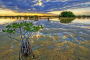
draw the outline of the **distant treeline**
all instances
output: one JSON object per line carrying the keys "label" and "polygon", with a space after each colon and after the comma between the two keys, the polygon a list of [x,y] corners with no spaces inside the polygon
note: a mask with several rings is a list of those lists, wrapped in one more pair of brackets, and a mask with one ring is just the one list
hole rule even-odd
{"label": "distant treeline", "polygon": [[78,15],[75,17],[90,17],[90,15]]}
{"label": "distant treeline", "polygon": [[0,16],[1,17],[54,17],[52,16],[24,16],[20,15],[22,16]]}
{"label": "distant treeline", "polygon": [[63,13],[62,11],[60,15],[55,15],[51,16],[53,15],[49,16],[44,15],[46,16],[37,16],[39,15],[29,16],[25,15],[25,16],[20,15],[16,16],[0,16],[1,17],[31,17],[29,18],[38,17],[90,17],[90,15],[74,15],[73,12],[69,11],[63,11]]}
{"label": "distant treeline", "polygon": [[[90,15],[75,15],[75,17],[90,17]],[[59,17],[63,17],[61,16],[59,15]]]}
{"label": "distant treeline", "polygon": [[61,12],[62,13],[58,16],[61,17],[90,17],[90,15],[74,15],[74,13],[70,11],[65,11]]}
{"label": "distant treeline", "polygon": [[[30,18],[37,17],[64,17],[62,16],[58,15],[60,16],[56,15],[58,16],[0,16],[1,17],[32,17]],[[90,17],[90,15],[75,15],[75,17]]]}

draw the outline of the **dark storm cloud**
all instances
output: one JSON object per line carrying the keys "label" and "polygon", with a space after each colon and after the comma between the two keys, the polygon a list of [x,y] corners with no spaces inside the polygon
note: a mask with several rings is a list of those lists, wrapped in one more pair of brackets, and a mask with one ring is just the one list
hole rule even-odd
{"label": "dark storm cloud", "polygon": [[75,9],[73,8],[78,8],[89,7],[90,5],[90,3],[87,4],[87,2],[90,2],[90,0],[1,0],[0,3],[0,8],[3,8],[1,9],[5,8],[13,10],[17,10],[17,12],[41,12],[45,13],[43,12],[57,11],[64,10],[72,8]]}

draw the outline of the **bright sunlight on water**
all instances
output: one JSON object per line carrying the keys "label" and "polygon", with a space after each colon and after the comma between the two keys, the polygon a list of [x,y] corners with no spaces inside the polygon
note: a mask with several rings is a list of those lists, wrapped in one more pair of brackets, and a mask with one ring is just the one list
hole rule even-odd
{"label": "bright sunlight on water", "polygon": [[[28,19],[8,19],[0,18],[0,60],[19,60],[19,54],[20,46],[20,42],[9,38],[7,37],[6,33],[4,33],[3,34],[2,29],[5,29],[5,26],[8,24],[12,24],[10,23],[17,22],[28,21],[32,22],[36,25],[43,25],[44,28],[37,33],[37,35],[32,36],[29,41],[30,41],[32,48],[34,55],[35,53],[36,59],[31,59],[31,58],[28,60],[90,60],[90,18],[69,18],[71,19],[64,18],[66,19],[60,18],[51,18],[48,20],[47,18],[43,18],[36,20],[30,19],[32,20]],[[20,35],[18,33],[17,35],[13,35],[19,39],[20,39]]]}

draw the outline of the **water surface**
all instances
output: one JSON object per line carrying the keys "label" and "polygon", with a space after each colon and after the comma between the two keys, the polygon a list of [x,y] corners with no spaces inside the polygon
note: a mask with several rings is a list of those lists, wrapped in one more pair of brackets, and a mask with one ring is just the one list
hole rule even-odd
{"label": "water surface", "polygon": [[[90,18],[83,18],[85,19],[79,18],[64,19],[58,18],[52,18],[48,20],[49,19],[44,19],[46,18],[36,20],[36,21],[32,19],[33,20],[25,19],[5,19],[1,18],[0,21],[0,60],[18,60],[19,50],[20,46],[20,42],[9,38],[7,37],[6,33],[4,33],[3,34],[2,29],[5,29],[5,26],[8,24],[12,24],[10,23],[17,22],[28,21],[32,22],[36,25],[43,25],[44,27],[44,29],[40,30],[37,34],[37,35],[32,36],[29,41],[30,41],[32,48],[33,52],[37,58],[35,59],[30,59],[33,60],[90,60]],[[18,38],[16,39],[20,39],[20,37],[18,34],[14,36]]]}

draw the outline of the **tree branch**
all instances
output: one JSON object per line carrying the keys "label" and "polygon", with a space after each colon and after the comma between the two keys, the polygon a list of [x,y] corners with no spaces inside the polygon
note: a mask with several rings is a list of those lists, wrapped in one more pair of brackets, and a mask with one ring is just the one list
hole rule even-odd
{"label": "tree branch", "polygon": [[21,42],[21,41],[15,38],[12,38],[10,34],[10,37],[8,33],[7,32],[7,36],[12,39],[14,39]]}

